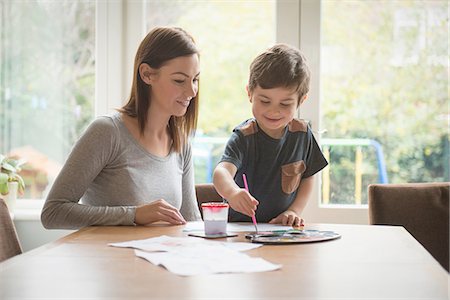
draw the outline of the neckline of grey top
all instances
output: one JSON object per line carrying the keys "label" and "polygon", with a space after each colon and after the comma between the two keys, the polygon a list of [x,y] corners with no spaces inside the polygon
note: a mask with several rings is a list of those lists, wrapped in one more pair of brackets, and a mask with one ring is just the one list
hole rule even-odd
{"label": "neckline of grey top", "polygon": [[163,162],[169,160],[175,152],[171,150],[169,154],[167,156],[163,157],[158,156],[153,154],[145,149],[134,137],[125,125],[123,121],[119,112],[115,112],[112,117],[114,122],[118,125],[119,129],[124,136],[130,141],[147,156],[155,160]]}

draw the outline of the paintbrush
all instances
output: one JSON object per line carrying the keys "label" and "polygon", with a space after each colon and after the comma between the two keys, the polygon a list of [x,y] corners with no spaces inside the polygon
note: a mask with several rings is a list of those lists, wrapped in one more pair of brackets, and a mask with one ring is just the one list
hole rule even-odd
{"label": "paintbrush", "polygon": [[[247,182],[246,175],[244,174],[242,174],[244,185],[245,189],[249,192],[249,190]],[[253,215],[252,218],[253,223],[255,227],[256,233],[258,233],[258,231],[256,219],[255,215]]]}

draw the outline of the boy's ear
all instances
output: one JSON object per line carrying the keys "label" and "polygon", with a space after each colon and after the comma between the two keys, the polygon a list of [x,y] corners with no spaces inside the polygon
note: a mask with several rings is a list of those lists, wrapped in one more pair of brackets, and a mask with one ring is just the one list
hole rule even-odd
{"label": "boy's ear", "polygon": [[246,85],[246,89],[247,93],[250,103],[252,103],[252,99],[250,89],[249,91],[249,87],[250,86]]}
{"label": "boy's ear", "polygon": [[298,107],[299,106],[307,99],[309,94],[308,93],[306,94],[300,99],[299,103]]}
{"label": "boy's ear", "polygon": [[141,78],[146,84],[151,85],[152,82],[154,78],[154,75],[156,75],[156,71],[147,64],[146,63],[142,63],[139,67],[139,74]]}

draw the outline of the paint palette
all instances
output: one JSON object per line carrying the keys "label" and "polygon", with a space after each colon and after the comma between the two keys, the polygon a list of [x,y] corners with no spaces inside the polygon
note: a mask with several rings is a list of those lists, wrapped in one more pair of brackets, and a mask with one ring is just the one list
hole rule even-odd
{"label": "paint palette", "polygon": [[263,232],[247,234],[246,238],[250,239],[252,243],[275,244],[286,244],[307,243],[324,241],[336,239],[341,237],[341,235],[335,232],[331,231],[307,230],[288,230],[286,231],[279,231]]}
{"label": "paint palette", "polygon": [[239,235],[232,233],[225,233],[208,235],[203,232],[193,232],[188,234],[189,236],[198,237],[209,239],[224,238],[231,237],[235,237]]}

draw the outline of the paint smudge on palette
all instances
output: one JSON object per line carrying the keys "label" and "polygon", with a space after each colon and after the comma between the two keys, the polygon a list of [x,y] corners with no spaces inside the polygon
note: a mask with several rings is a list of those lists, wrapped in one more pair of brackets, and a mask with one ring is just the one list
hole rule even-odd
{"label": "paint smudge on palette", "polygon": [[256,234],[256,233],[246,235],[246,238],[250,239],[253,243],[276,244],[286,244],[307,243],[325,241],[337,239],[341,237],[341,235],[335,232],[331,231],[309,230],[289,230],[287,231],[277,231],[260,233]]}

